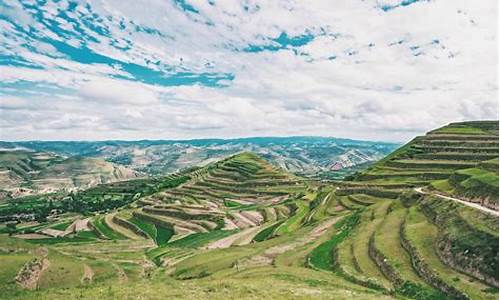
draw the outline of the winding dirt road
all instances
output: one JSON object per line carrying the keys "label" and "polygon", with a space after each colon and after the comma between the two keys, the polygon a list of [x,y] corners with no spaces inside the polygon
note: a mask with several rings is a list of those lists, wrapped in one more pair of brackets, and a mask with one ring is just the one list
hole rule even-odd
{"label": "winding dirt road", "polygon": [[431,195],[444,199],[453,201],[458,202],[467,206],[480,210],[484,212],[498,217],[499,216],[499,212],[498,211],[487,208],[479,204],[462,200],[460,199],[442,195],[434,193],[426,192],[423,191],[423,188],[419,187],[421,188],[414,188],[414,190],[418,193],[425,195]]}

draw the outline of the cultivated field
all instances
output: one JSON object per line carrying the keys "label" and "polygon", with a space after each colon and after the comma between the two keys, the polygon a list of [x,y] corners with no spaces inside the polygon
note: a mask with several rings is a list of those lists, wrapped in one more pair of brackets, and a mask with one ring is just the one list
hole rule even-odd
{"label": "cultivated field", "polygon": [[[66,199],[67,209],[40,221],[23,219],[13,227],[11,220],[0,227],[0,284],[5,298],[67,299],[80,297],[85,299],[170,298],[200,299],[208,298],[395,299],[498,299],[498,218],[490,213],[463,204],[452,199],[470,201],[493,210],[498,210],[498,121],[452,123],[415,139],[368,169],[341,182],[328,183],[303,179],[279,169],[254,153],[240,153],[202,167],[151,181],[128,181],[93,188]],[[37,199],[17,204],[38,207],[49,200]],[[24,208],[8,202],[3,209]],[[70,208],[75,203],[87,210],[79,211]],[[448,201],[438,195],[450,196]]]}

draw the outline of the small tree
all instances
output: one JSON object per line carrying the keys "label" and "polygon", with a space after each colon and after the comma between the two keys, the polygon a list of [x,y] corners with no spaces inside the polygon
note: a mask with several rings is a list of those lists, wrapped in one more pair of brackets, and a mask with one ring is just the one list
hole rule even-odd
{"label": "small tree", "polygon": [[15,222],[10,222],[6,224],[6,228],[9,235],[10,236],[16,232],[17,231],[16,224]]}
{"label": "small tree", "polygon": [[35,222],[36,221],[40,223],[48,221],[47,220],[47,216],[49,215],[50,211],[49,207],[47,206],[42,206],[44,207],[37,208],[34,213]]}

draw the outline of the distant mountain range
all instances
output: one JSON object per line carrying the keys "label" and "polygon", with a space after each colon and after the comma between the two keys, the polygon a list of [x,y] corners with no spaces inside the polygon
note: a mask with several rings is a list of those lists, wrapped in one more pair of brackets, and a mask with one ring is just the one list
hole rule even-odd
{"label": "distant mountain range", "polygon": [[146,175],[154,175],[168,173],[195,166],[201,166],[239,152],[248,151],[256,153],[263,157],[275,165],[300,175],[318,178],[338,179],[380,159],[395,149],[399,145],[394,143],[363,141],[325,137],[261,137],[230,139],[167,140],[113,141],[37,141],[15,142],[0,142],[0,147],[4,150],[24,149],[26,151],[32,151],[52,153],[64,157],[72,157],[77,156],[102,159],[115,164],[121,165]]}

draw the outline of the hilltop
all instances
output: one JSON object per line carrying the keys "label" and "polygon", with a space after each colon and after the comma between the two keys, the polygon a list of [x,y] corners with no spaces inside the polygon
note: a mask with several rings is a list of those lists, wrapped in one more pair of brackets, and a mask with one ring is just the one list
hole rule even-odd
{"label": "hilltop", "polygon": [[479,121],[477,122],[467,122],[453,123],[429,132],[424,136],[420,136],[377,163],[361,174],[351,177],[363,186],[374,186],[387,189],[394,188],[426,186],[433,191],[479,203],[494,210],[498,210],[498,158],[499,154],[498,131],[498,121]]}
{"label": "hilltop", "polygon": [[[491,187],[498,178],[498,121],[453,123],[418,137],[364,171],[354,174],[343,181],[327,183],[304,178],[288,172],[255,153],[241,152],[203,166],[164,176],[132,180],[100,185],[50,202],[57,212],[38,222],[21,219],[17,225],[0,228],[0,262],[4,268],[0,277],[0,286],[7,297],[60,299],[81,296],[91,298],[162,297],[189,298],[262,298],[397,299],[498,299],[498,194]],[[21,210],[46,204],[48,200],[40,198],[11,201],[0,207],[0,214],[7,207]],[[473,202],[486,210],[466,205]]]}

